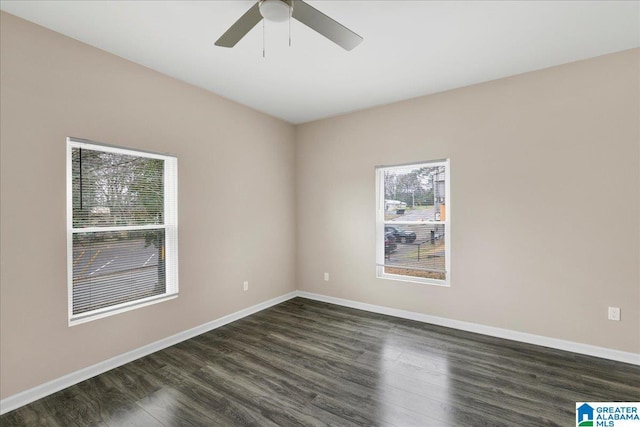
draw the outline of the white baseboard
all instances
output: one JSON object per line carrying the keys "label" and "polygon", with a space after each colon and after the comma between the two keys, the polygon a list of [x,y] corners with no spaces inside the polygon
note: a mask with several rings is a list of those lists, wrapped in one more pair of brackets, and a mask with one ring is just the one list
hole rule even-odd
{"label": "white baseboard", "polygon": [[386,315],[427,323],[490,336],[572,352],[636,365],[640,365],[640,354],[627,352],[553,338],[489,326],[424,314],[354,301],[301,291],[297,291],[297,296],[314,300]]}
{"label": "white baseboard", "polygon": [[168,337],[77,371],[0,400],[0,415],[88,379],[105,372],[140,358],[217,328],[293,298],[297,296],[297,291],[286,294],[233,313],[204,324]]}
{"label": "white baseboard", "polygon": [[69,374],[0,400],[0,415],[88,379],[112,369],[201,334],[212,330],[293,298],[300,297],[381,314],[492,336],[607,359],[636,365],[640,365],[640,354],[626,352],[563,340],[520,332],[440,317],[391,308],[301,291],[294,291],[236,312],[155,342]]}

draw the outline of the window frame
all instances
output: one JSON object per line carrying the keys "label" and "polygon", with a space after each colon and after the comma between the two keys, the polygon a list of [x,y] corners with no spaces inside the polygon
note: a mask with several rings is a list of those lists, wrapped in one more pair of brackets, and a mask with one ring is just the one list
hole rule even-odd
{"label": "window frame", "polygon": [[[447,287],[451,287],[451,202],[450,179],[450,159],[433,160],[400,164],[376,166],[375,171],[376,199],[376,278]],[[432,221],[428,220],[422,221],[393,221],[389,225],[389,221],[385,221],[385,198],[384,175],[386,170],[414,165],[419,166],[444,166],[446,211],[445,220]],[[386,273],[385,266],[384,230],[385,226],[406,225],[410,224],[427,225],[443,224],[445,229],[445,280]]]}
{"label": "window frame", "polygon": [[[170,300],[178,297],[178,180],[177,158],[173,156],[141,150],[126,148],[73,137],[67,137],[66,150],[66,192],[67,214],[67,273],[68,325],[73,326],[154,304]],[[152,229],[165,229],[165,293],[96,309],[77,314],[73,314],[73,234],[97,232],[146,230]],[[73,227],[73,167],[72,152],[73,148],[79,148],[97,151],[163,160],[164,205],[163,224],[132,225],[128,226]]]}

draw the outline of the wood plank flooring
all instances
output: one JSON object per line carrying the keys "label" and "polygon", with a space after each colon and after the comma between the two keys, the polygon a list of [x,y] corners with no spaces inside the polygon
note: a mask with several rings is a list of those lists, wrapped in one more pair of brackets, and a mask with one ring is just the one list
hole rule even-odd
{"label": "wood plank flooring", "polygon": [[1,416],[0,426],[375,426],[398,427],[421,426],[510,426],[575,425],[575,401],[640,401],[640,367],[415,322],[304,299],[296,298],[105,373]]}

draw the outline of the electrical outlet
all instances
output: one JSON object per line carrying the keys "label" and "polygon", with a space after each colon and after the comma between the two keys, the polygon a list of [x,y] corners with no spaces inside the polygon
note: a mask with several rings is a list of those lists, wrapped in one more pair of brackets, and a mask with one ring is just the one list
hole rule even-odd
{"label": "electrical outlet", "polygon": [[608,307],[608,318],[609,320],[620,321],[621,315],[621,309],[618,307]]}
{"label": "electrical outlet", "polygon": [[243,286],[244,291],[248,291],[249,286],[249,282],[248,281],[244,281]]}
{"label": "electrical outlet", "polygon": [[329,281],[329,274],[330,273],[326,272],[324,274],[324,281]]}

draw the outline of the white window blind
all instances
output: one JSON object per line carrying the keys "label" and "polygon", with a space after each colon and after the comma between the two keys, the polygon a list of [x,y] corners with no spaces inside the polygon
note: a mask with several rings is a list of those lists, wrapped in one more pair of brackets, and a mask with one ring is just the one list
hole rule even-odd
{"label": "white window blind", "polygon": [[67,138],[67,173],[69,324],[80,323],[178,296],[177,217],[177,161],[175,157],[95,144],[88,141]]}
{"label": "white window blind", "polygon": [[450,221],[449,160],[441,160],[398,166],[381,166],[376,168],[377,207],[376,218],[376,253],[377,277],[391,279],[448,286],[450,266]]}

